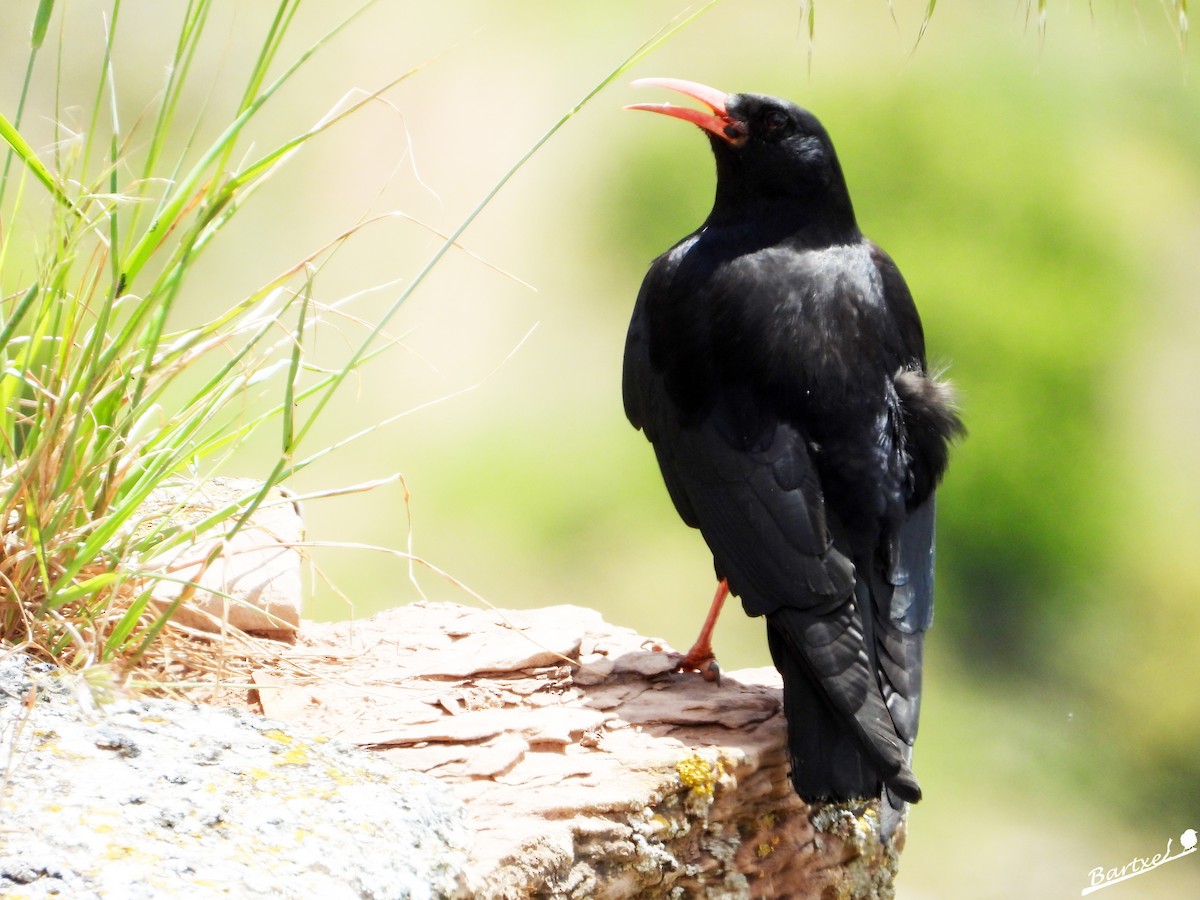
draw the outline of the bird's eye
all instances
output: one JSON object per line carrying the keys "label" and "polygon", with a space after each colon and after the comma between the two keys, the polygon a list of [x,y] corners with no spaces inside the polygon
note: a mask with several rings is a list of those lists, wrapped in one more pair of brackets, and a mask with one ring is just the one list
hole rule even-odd
{"label": "bird's eye", "polygon": [[765,132],[769,135],[773,136],[777,136],[783,133],[790,121],[788,116],[783,111],[775,109],[767,111],[762,120]]}

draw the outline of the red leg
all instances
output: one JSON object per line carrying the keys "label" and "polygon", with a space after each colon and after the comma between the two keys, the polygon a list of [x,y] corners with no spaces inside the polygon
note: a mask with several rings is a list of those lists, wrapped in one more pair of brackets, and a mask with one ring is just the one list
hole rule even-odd
{"label": "red leg", "polygon": [[719,583],[708,614],[700,633],[692,647],[680,661],[677,667],[678,671],[698,671],[707,681],[719,681],[720,672],[712,647],[712,636],[718,618],[729,592],[727,581],[722,579]]}

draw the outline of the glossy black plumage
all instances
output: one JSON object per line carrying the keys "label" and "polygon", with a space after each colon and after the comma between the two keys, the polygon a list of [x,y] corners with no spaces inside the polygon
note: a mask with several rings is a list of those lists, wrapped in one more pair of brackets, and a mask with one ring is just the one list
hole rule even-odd
{"label": "glossy black plumage", "polygon": [[754,94],[727,95],[684,82],[658,82],[705,101],[714,115],[672,107],[640,107],[688,119],[708,131],[718,167],[714,209],[701,227],[653,262],[638,296],[625,349],[623,388],[627,416],[652,442],[669,493],[684,522],[700,530],[714,556],[715,568],[751,616],[766,616],[770,652],[784,679],[793,785],[808,800],[879,796],[885,788],[894,810],[921,796],[909,764],[919,716],[923,633],[933,618],[934,490],[946,466],[949,441],[962,431],[947,386],[928,374],[922,326],[908,288],[893,261],[860,233],[837,158],[825,130],[811,114],[786,101]]}

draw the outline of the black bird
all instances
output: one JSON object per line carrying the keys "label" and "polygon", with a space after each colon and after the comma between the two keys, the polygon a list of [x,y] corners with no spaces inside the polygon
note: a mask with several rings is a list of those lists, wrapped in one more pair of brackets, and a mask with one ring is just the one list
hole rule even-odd
{"label": "black bird", "polygon": [[934,491],[947,465],[949,442],[964,433],[949,386],[927,369],[922,325],[909,290],[894,262],[858,229],[846,183],[829,136],[813,114],[782,99],[756,94],[730,94],[676,79],[644,79],[633,84],[670,88],[700,101],[712,112],[669,105],[632,105],[692,122],[707,132],[716,161],[715,203],[703,225],[653,262],[637,297],[624,355],[623,392],[627,417],[653,444],[669,494],[684,522],[699,529],[712,552],[719,586],[705,630],[680,666],[715,673],[710,630],[727,592],[739,596],[748,615],[766,617],[769,649],[783,680],[793,787],[807,801],[886,797],[885,834],[893,829],[905,804],[922,796],[910,766],[919,713],[923,638],[933,611]]}

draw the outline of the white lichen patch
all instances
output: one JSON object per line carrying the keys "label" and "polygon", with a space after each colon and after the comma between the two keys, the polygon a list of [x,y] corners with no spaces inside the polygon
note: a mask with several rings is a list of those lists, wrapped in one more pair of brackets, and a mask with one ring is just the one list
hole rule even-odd
{"label": "white lichen patch", "polygon": [[[118,701],[98,710],[84,710],[69,692],[17,668],[12,655],[0,660],[0,759],[6,767],[0,799],[0,894],[7,898],[116,897],[120,898],[266,896],[285,898],[383,898],[453,896],[469,842],[459,802],[435,780],[396,768],[387,761],[336,742],[313,740],[256,716],[165,701]],[[37,680],[42,684],[38,701],[27,707],[21,689]]]}

